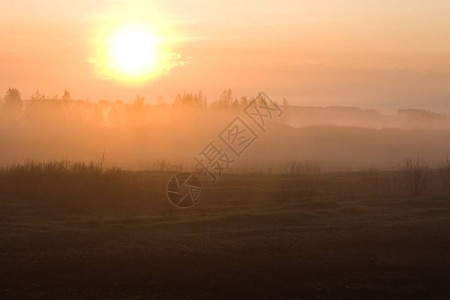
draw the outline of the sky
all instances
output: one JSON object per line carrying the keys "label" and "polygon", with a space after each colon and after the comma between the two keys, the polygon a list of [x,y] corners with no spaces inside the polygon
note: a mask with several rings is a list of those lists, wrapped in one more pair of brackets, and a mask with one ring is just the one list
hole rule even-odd
{"label": "sky", "polygon": [[[428,1],[404,0],[358,1],[354,0],[326,1],[258,1],[254,0],[244,1],[169,0],[163,1],[117,0],[77,1],[47,0],[33,1],[17,0],[12,2],[0,0],[4,8],[0,12],[0,94],[4,94],[9,87],[17,87],[25,98],[29,98],[38,89],[47,96],[61,95],[65,89],[69,90],[73,98],[93,101],[102,100],[130,100],[139,93],[150,104],[160,96],[168,103],[172,102],[177,93],[202,91],[212,101],[225,89],[231,88],[235,96],[255,96],[260,89],[276,98],[286,98],[291,104],[313,106],[356,106],[391,111],[401,108],[418,108],[450,113],[450,2],[442,0]],[[125,24],[143,24],[152,28],[152,32],[161,40],[161,55],[164,68],[157,74],[135,81],[116,76],[104,68],[108,36]]]}

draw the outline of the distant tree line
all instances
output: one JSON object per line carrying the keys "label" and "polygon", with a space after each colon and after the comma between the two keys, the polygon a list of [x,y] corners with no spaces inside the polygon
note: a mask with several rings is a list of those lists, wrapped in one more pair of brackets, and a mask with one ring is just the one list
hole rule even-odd
{"label": "distant tree line", "polygon": [[[201,90],[197,93],[189,93],[177,94],[171,106],[174,108],[189,108],[214,108],[221,109],[245,107],[255,98],[248,98],[245,96],[239,97],[234,97],[231,89],[225,89],[216,100],[208,104],[208,99],[203,94]],[[61,98],[57,95],[50,97],[46,96],[37,89],[36,92],[32,94],[30,100],[31,104],[51,104],[68,103],[72,101],[71,95],[69,91],[65,90]],[[3,107],[7,110],[18,111],[22,108],[24,103],[21,94],[17,88],[9,88],[6,93],[3,99]],[[143,96],[137,95],[132,101],[131,105],[138,108],[145,106],[145,100]],[[98,104],[124,104],[122,100],[117,100],[113,102],[102,100]],[[157,102],[158,106],[164,103],[163,97],[159,96]],[[282,106],[287,106],[288,104],[286,99],[283,99]]]}
{"label": "distant tree line", "polygon": [[202,91],[198,91],[200,92],[197,94],[188,93],[180,94],[177,95],[172,105],[174,107],[180,107],[184,106],[202,108],[206,108],[208,104],[207,100],[203,95]]}

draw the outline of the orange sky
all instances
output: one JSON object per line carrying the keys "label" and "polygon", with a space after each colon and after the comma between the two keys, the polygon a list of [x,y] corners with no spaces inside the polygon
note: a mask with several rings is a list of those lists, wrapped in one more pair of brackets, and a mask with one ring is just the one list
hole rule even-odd
{"label": "orange sky", "polygon": [[[344,0],[338,1],[210,1],[202,0],[186,1],[86,0],[72,1],[52,0],[30,1],[3,1],[0,16],[0,93],[4,94],[8,87],[17,87],[27,99],[37,88],[48,96],[60,94],[67,88],[74,98],[96,100],[128,100],[137,94],[144,95],[148,102],[155,101],[160,94],[170,103],[178,92],[195,92],[201,89],[212,100],[224,89],[231,88],[236,95],[255,95],[260,88],[275,97],[285,97],[292,103],[303,105],[350,105],[390,110],[402,107],[422,108],[450,112],[450,2],[441,0],[430,3],[409,0],[371,1]],[[169,46],[167,52],[173,64],[167,72],[138,84],[130,84],[100,73],[95,63],[98,55],[95,50],[102,41],[97,35],[117,24],[128,22],[146,23],[155,28]]]}

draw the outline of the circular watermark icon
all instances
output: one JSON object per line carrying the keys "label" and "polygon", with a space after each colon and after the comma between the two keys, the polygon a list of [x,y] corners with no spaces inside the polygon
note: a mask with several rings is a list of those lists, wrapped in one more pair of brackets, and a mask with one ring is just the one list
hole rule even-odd
{"label": "circular watermark icon", "polygon": [[179,173],[172,177],[169,181],[166,188],[166,195],[170,203],[176,207],[181,209],[194,207],[200,200],[202,196],[203,192],[200,180],[192,173]]}

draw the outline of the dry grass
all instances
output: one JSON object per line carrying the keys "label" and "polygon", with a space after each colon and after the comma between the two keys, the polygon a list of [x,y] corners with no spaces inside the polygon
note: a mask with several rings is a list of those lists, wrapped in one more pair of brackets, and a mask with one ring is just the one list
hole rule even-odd
{"label": "dry grass", "polygon": [[431,184],[432,172],[431,167],[424,162],[423,159],[417,158],[416,161],[406,157],[402,173],[406,190],[412,196],[421,196],[425,194],[429,189]]}
{"label": "dry grass", "polygon": [[446,192],[449,192],[450,190],[450,161],[449,157],[446,157],[444,161],[442,162],[440,167],[439,169],[439,173],[443,190]]}
{"label": "dry grass", "polygon": [[114,173],[120,176],[121,170],[115,167],[108,169],[104,169],[102,162],[97,163],[93,162],[87,163],[83,162],[55,161],[49,162],[41,161],[43,162],[30,160],[20,164],[15,164],[6,167],[0,168],[0,173],[4,176],[8,174],[17,177],[27,177],[49,175],[67,175],[90,176],[100,176]]}

